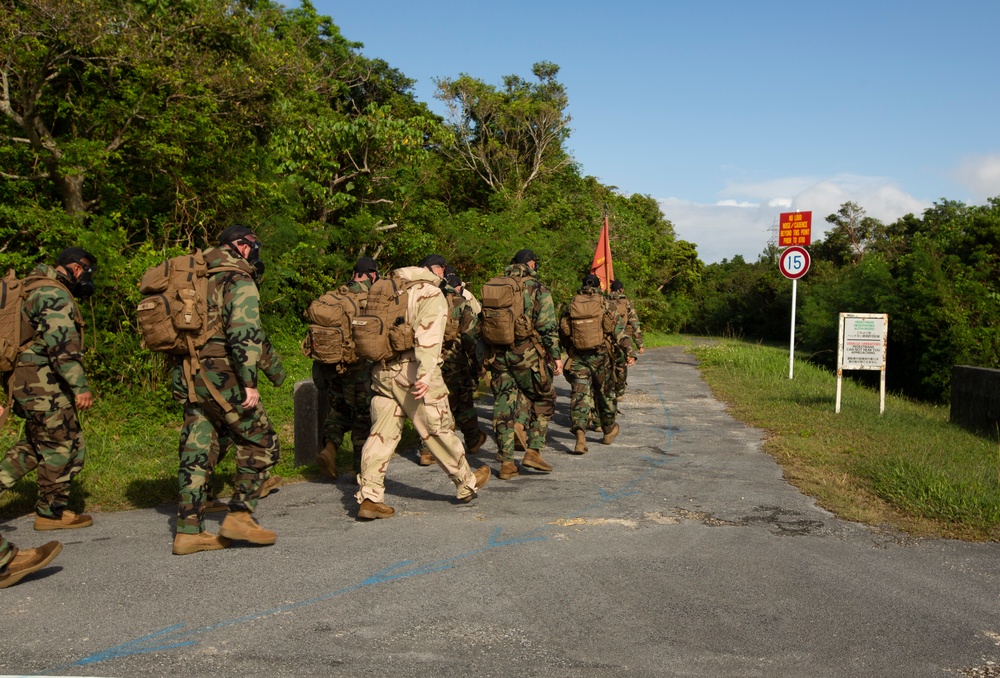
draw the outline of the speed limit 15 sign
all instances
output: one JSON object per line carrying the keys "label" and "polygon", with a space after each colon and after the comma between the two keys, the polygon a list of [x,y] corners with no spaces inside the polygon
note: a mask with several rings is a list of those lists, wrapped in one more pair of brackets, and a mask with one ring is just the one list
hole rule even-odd
{"label": "speed limit 15 sign", "polygon": [[780,272],[787,278],[794,280],[803,277],[810,267],[811,259],[809,253],[805,248],[798,246],[792,246],[784,250],[779,257],[778,263]]}

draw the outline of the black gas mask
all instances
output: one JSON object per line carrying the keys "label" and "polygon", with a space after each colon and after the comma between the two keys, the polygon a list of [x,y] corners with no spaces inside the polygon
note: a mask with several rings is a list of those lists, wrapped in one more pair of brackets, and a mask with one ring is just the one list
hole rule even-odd
{"label": "black gas mask", "polygon": [[95,271],[95,267],[89,264],[85,264],[81,262],[76,262],[82,269],[79,275],[74,278],[70,290],[74,297],[78,299],[87,299],[93,296],[95,289],[95,285],[93,279],[93,275]]}
{"label": "black gas mask", "polygon": [[259,280],[265,274],[265,264],[260,257],[260,253],[262,246],[261,242],[256,239],[252,241],[243,238],[242,243],[247,244],[250,248],[250,250],[244,259],[254,268],[254,279]]}

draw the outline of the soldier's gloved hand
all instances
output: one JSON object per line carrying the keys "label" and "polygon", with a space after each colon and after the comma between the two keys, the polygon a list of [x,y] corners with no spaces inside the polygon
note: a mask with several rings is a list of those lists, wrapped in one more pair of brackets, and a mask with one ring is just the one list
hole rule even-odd
{"label": "soldier's gloved hand", "polygon": [[254,409],[260,401],[260,397],[259,390],[255,388],[246,388],[246,397],[242,404],[243,409]]}
{"label": "soldier's gloved hand", "polygon": [[92,393],[88,391],[88,392],[79,394],[75,396],[75,405],[78,410],[88,410],[93,404],[93,397]]}

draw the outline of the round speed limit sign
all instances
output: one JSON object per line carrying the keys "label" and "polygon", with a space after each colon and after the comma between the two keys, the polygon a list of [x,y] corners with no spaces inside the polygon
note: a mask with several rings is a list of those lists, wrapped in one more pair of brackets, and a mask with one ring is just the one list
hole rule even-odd
{"label": "round speed limit sign", "polygon": [[781,273],[787,278],[794,280],[803,277],[810,267],[811,259],[809,254],[805,248],[798,246],[791,246],[782,252],[779,258],[779,268]]}

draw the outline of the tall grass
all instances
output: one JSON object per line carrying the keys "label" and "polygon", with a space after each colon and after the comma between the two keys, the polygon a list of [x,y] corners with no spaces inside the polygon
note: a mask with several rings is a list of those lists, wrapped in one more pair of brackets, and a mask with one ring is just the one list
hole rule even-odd
{"label": "tall grass", "polygon": [[828,508],[849,519],[873,523],[889,523],[913,533],[981,540],[1000,539],[1000,449],[995,438],[977,435],[950,423],[947,409],[887,394],[885,414],[879,415],[879,393],[844,378],[841,413],[835,414],[836,375],[797,359],[792,380],[788,379],[788,350],[740,342],[726,341],[693,349],[701,361],[703,374],[717,396],[730,404],[733,416],[772,433],[764,445],[784,466],[787,478]]}

